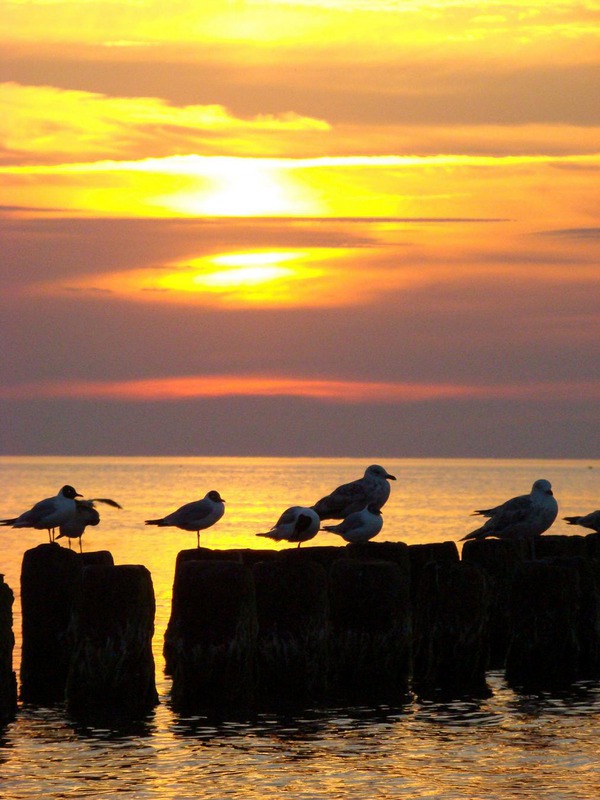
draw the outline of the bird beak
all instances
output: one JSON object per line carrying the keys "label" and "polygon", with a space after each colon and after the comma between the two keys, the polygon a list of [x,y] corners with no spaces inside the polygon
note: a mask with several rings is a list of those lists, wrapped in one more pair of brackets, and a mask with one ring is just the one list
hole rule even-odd
{"label": "bird beak", "polygon": [[75,497],[83,497],[83,495],[79,493],[75,493]]}
{"label": "bird beak", "polygon": [[386,478],[392,480],[396,480],[396,478],[395,476],[390,474],[386,474]]}

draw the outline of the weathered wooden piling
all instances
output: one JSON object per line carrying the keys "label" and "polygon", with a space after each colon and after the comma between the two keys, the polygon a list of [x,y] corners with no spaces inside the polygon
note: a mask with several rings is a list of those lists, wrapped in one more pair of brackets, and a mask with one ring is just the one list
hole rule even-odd
{"label": "weathered wooden piling", "polygon": [[586,554],[588,558],[596,559],[600,560],[600,533],[594,532],[584,536],[586,549]]}
{"label": "weathered wooden piling", "polygon": [[506,662],[506,679],[513,689],[527,692],[548,691],[564,689],[577,680],[579,674],[580,646],[577,633],[581,593],[579,573],[575,566],[541,561],[529,561],[521,564],[517,569],[510,600],[511,633]]}
{"label": "weathered wooden piling", "polygon": [[71,644],[71,658],[66,687],[66,700],[68,712],[79,717],[123,717],[128,719],[146,716],[158,702],[152,646],[152,638],[154,630],[155,601],[151,575],[143,565],[96,565],[83,568],[81,593],[75,605],[69,633]]}
{"label": "weathered wooden piling", "polygon": [[400,542],[388,542],[369,541],[362,543],[353,543],[346,545],[345,550],[348,557],[361,560],[375,560],[390,561],[398,564],[404,573],[410,574],[410,562],[409,547],[406,543]]}
{"label": "weathered wooden piling", "polygon": [[0,724],[4,724],[15,716],[17,708],[17,692],[16,675],[13,669],[12,659],[15,639],[12,625],[13,621],[12,608],[14,600],[13,590],[4,582],[4,576],[0,574]]}
{"label": "weathered wooden piling", "polygon": [[333,700],[375,704],[402,704],[407,694],[411,663],[411,623],[409,578],[396,563],[389,561],[364,561],[348,558],[335,561],[330,570],[331,638],[330,655],[330,692]]}
{"label": "weathered wooden piling", "polygon": [[564,535],[545,534],[535,538],[534,546],[535,560],[557,557],[572,557],[579,556],[583,557],[587,556],[586,536],[578,534]]}
{"label": "weathered wooden piling", "polygon": [[470,540],[465,542],[462,552],[462,562],[475,564],[482,569],[488,579],[490,592],[489,637],[490,646],[489,669],[504,669],[510,634],[510,607],[509,600],[517,567],[525,559],[529,557],[529,544],[523,540],[505,540],[490,538],[478,540]]}
{"label": "weathered wooden piling", "polygon": [[244,565],[232,561],[190,560],[182,563],[178,569],[173,598],[171,651],[173,668],[172,705],[177,712],[243,715],[253,705],[256,679],[255,661],[256,657],[257,623],[254,583],[251,570]]}
{"label": "weathered wooden piling", "polygon": [[279,710],[300,707],[323,700],[327,692],[329,613],[327,574],[322,565],[311,561],[297,560],[271,560],[255,564],[253,570],[255,584],[258,626],[257,655],[258,680],[257,703],[260,708],[275,708]]}
{"label": "weathered wooden piling", "polygon": [[475,564],[438,561],[427,564],[422,571],[416,593],[414,607],[414,657],[413,688],[420,698],[457,697],[465,695],[484,697],[491,695],[485,676],[489,652],[488,621],[490,594],[488,584],[484,574]]}
{"label": "weathered wooden piling", "polygon": [[165,664],[164,671],[166,675],[170,676],[174,674],[178,650],[180,646],[181,635],[179,629],[180,620],[175,609],[178,592],[178,583],[182,565],[190,561],[230,561],[240,563],[239,551],[229,550],[214,550],[209,548],[199,547],[180,551],[177,555],[175,566],[171,605],[171,612],[164,638],[163,653]]}
{"label": "weathered wooden piling", "polygon": [[114,565],[114,560],[112,554],[108,551],[91,551],[78,554],[80,560],[83,567],[98,565],[103,565],[107,566]]}
{"label": "weathered wooden piling", "polygon": [[410,562],[411,576],[411,592],[414,601],[422,573],[429,563],[443,562],[458,563],[460,559],[457,544],[453,541],[440,542],[420,544],[413,544],[408,546],[408,553]]}
{"label": "weathered wooden piling", "polygon": [[578,573],[580,594],[576,629],[579,645],[579,664],[578,675],[579,679],[596,680],[600,677],[600,562],[586,557],[576,556],[570,557],[566,556],[553,559],[552,563],[573,567]]}
{"label": "weathered wooden piling", "polygon": [[302,547],[291,547],[279,551],[279,558],[283,560],[289,560],[293,562],[302,561],[308,561],[321,564],[328,572],[332,565],[339,560],[348,558],[347,547],[333,546],[304,546]]}
{"label": "weathered wooden piling", "polygon": [[64,701],[66,681],[70,662],[70,649],[67,636],[73,604],[80,590],[82,565],[78,554],[55,543],[45,543],[25,552],[22,564],[21,580],[22,628],[22,657],[20,675],[21,680],[20,697],[25,703],[48,705]]}

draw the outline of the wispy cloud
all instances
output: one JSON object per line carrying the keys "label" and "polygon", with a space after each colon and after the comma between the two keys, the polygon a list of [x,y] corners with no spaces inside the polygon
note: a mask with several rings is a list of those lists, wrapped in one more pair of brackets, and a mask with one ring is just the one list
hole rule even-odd
{"label": "wispy cloud", "polygon": [[205,398],[231,397],[296,397],[321,401],[353,404],[365,402],[379,404],[417,403],[445,399],[503,399],[541,401],[571,400],[575,394],[581,400],[600,399],[600,380],[573,382],[550,382],[514,384],[482,385],[451,383],[368,382],[364,381],[311,379],[270,376],[232,375],[203,375],[136,380],[116,381],[69,381],[22,384],[0,388],[0,397],[6,400],[71,398],[69,399],[153,402],[176,401]]}

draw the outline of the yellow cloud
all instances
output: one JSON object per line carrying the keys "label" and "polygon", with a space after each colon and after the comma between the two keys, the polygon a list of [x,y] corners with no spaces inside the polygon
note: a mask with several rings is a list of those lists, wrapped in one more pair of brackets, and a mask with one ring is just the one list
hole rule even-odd
{"label": "yellow cloud", "polygon": [[283,149],[276,139],[293,140],[299,134],[304,138],[329,131],[330,126],[324,121],[287,112],[279,115],[259,115],[246,119],[235,117],[222,105],[173,106],[157,98],[145,97],[132,98],[110,97],[96,93],[58,89],[47,86],[25,86],[14,83],[0,84],[0,101],[4,110],[0,118],[0,141],[4,149],[11,152],[13,157],[32,157],[36,160],[71,161],[112,157],[117,158],[135,153],[138,158],[146,152],[153,154],[169,154],[175,151],[207,152],[232,150],[248,154],[260,155],[263,148],[275,153]]}

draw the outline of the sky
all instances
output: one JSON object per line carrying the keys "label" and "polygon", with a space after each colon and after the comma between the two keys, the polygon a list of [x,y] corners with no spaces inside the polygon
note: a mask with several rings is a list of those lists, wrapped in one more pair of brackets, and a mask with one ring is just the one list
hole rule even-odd
{"label": "sky", "polygon": [[0,225],[1,231],[0,354],[1,454],[12,455],[197,455],[405,457],[596,458],[600,447],[600,402],[600,2],[565,0],[201,0],[0,0]]}

